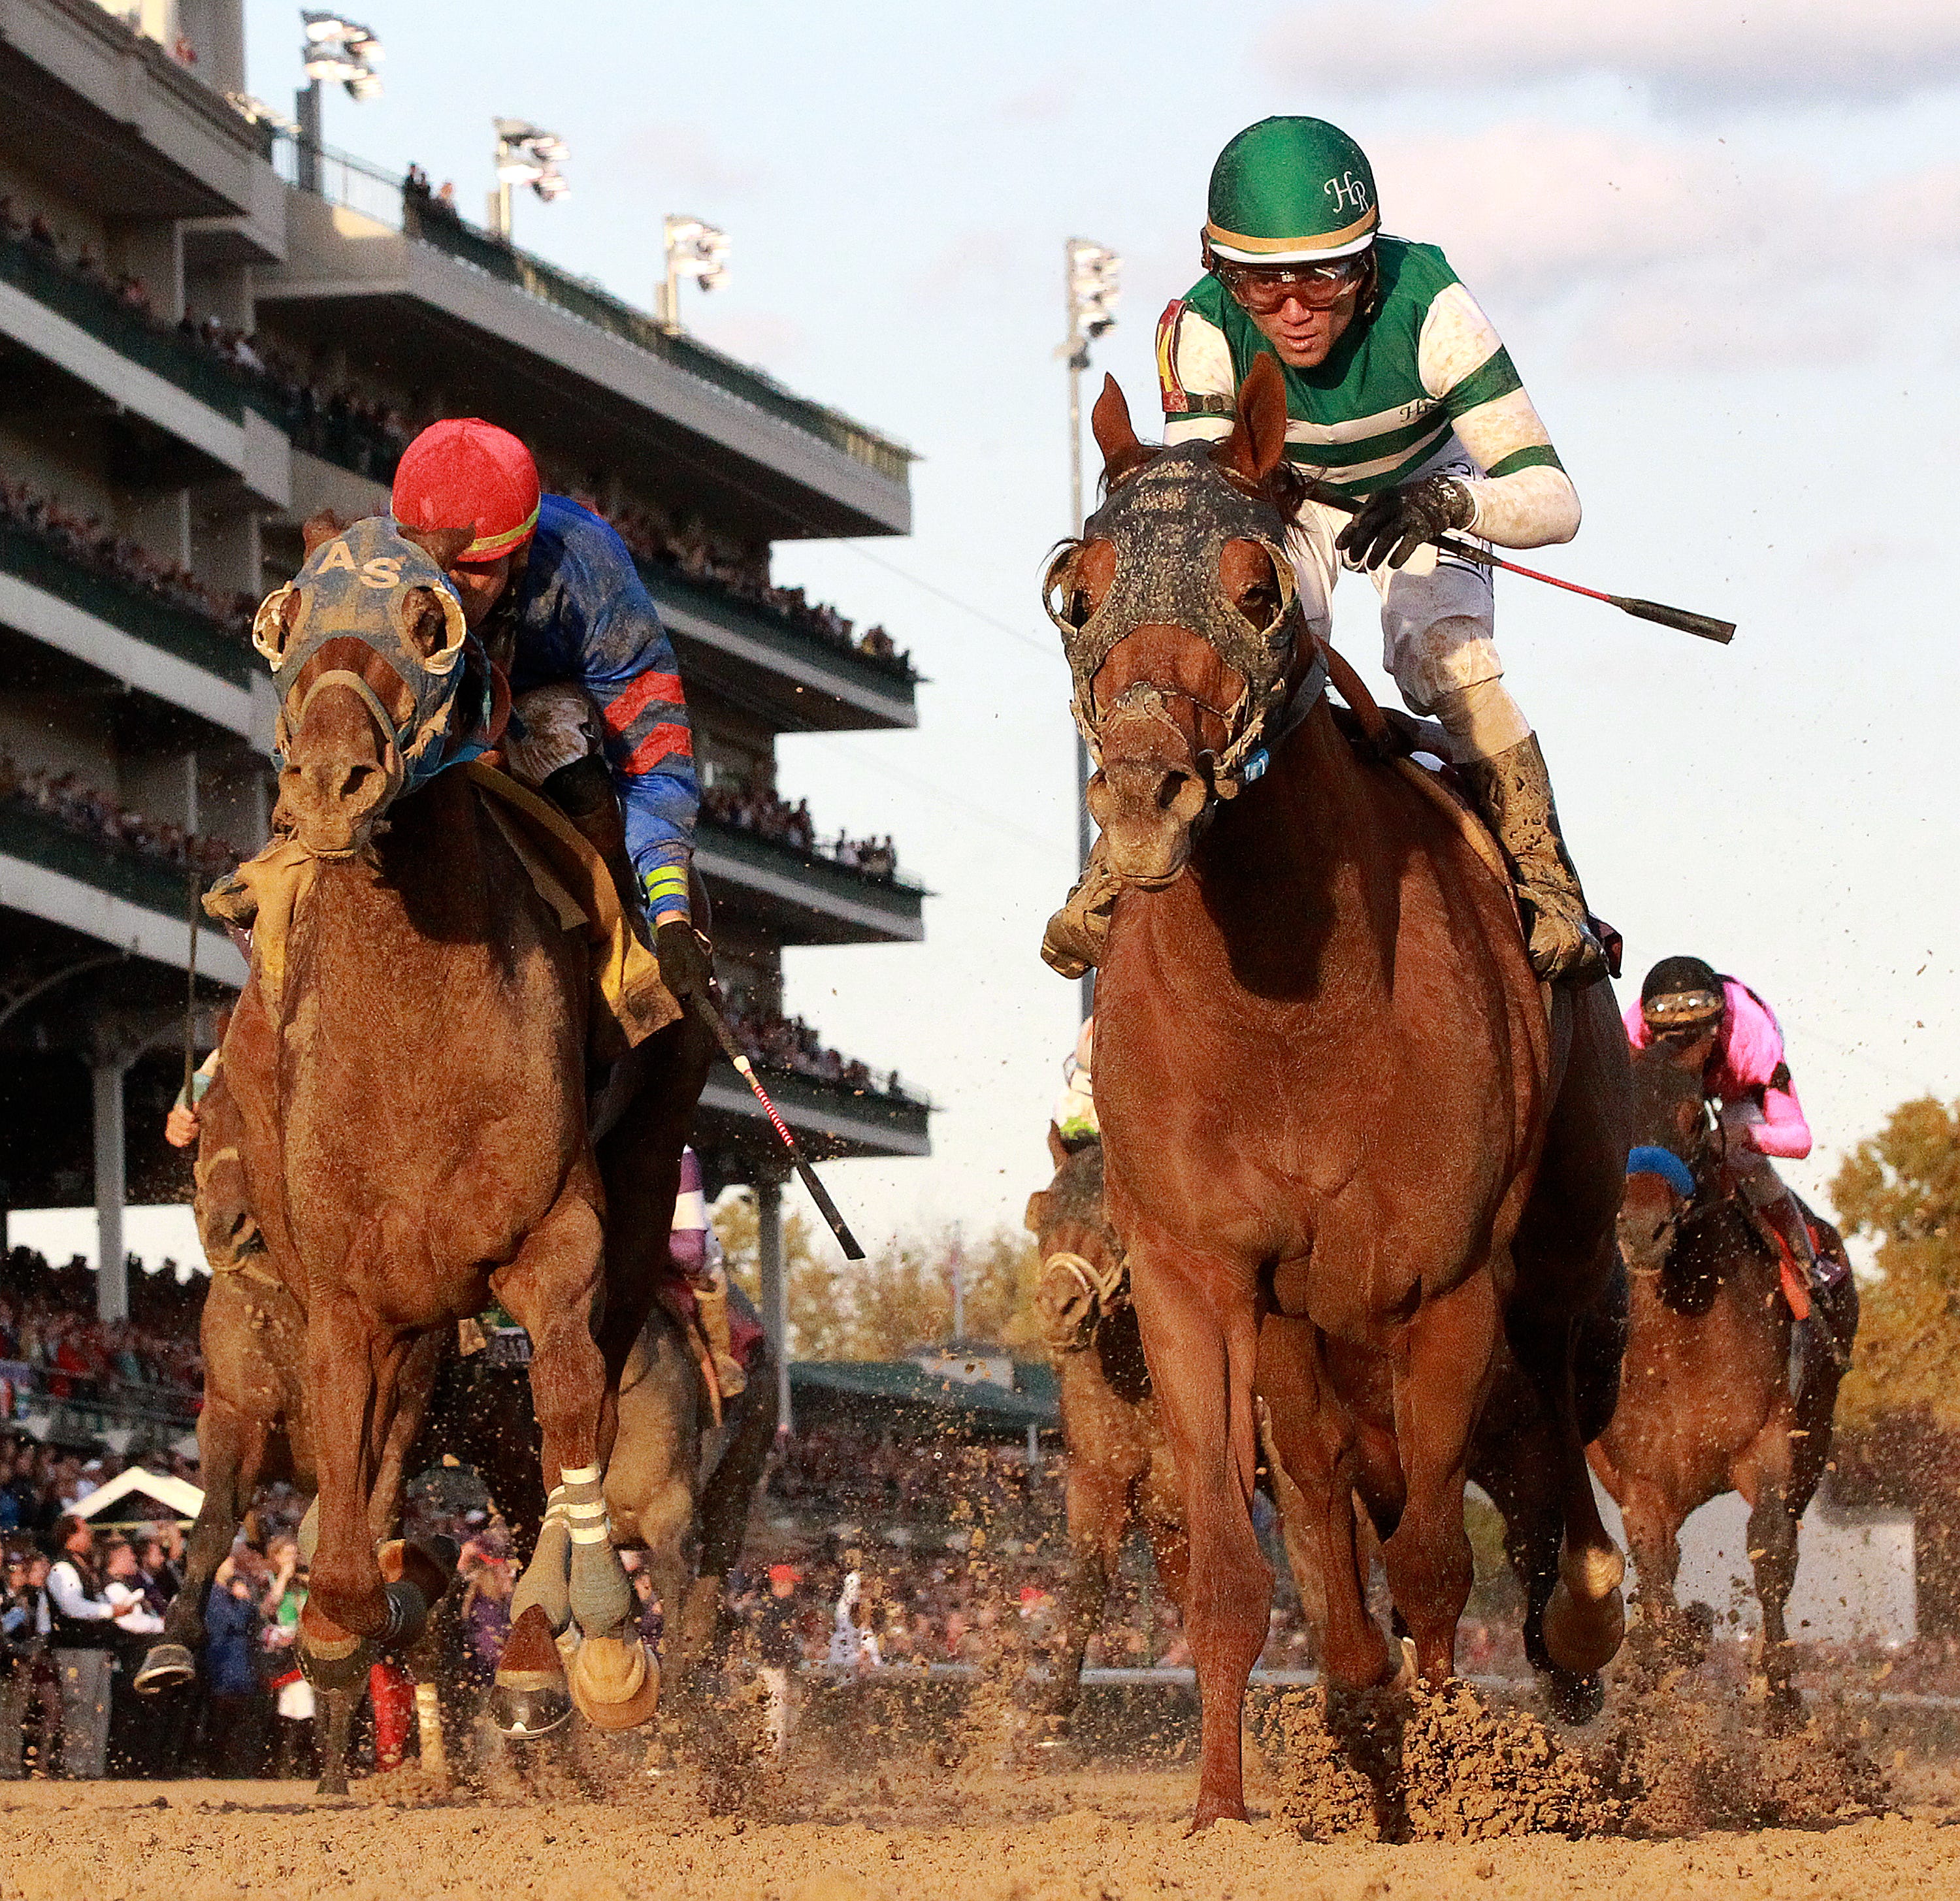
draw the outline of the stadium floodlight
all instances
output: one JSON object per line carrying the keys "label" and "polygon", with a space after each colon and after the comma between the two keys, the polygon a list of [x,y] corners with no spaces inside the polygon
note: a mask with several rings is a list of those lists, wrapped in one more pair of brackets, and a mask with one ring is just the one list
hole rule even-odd
{"label": "stadium floodlight", "polygon": [[498,138],[493,158],[498,183],[490,199],[491,223],[497,234],[508,240],[511,234],[511,196],[514,187],[528,186],[542,202],[552,202],[569,193],[570,183],[557,168],[568,157],[568,146],[561,137],[522,119],[500,117],[493,121]]}
{"label": "stadium floodlight", "polygon": [[[1111,249],[1087,239],[1070,238],[1065,244],[1065,288],[1068,334],[1057,352],[1068,364],[1071,494],[1070,534],[1080,533],[1083,520],[1080,401],[1081,377],[1089,366],[1089,344],[1115,325],[1115,307],[1120,299],[1122,259]],[[1076,742],[1078,861],[1087,865],[1091,844],[1090,815],[1086,802],[1090,767],[1086,746],[1078,734]],[[1080,979],[1080,1004],[1084,1020],[1093,1012],[1093,970]]]}
{"label": "stadium floodlight", "polygon": [[727,281],[727,258],[732,240],[726,232],[695,216],[670,214],[663,220],[664,271],[659,300],[658,320],[670,332],[679,332],[679,284],[682,277],[693,278],[704,291],[711,291]]}
{"label": "stadium floodlight", "polygon": [[384,56],[381,43],[371,30],[335,13],[304,9],[301,10],[306,44],[301,48],[304,72],[310,82],[342,84],[355,100],[367,100],[379,96],[383,87],[375,69]]}

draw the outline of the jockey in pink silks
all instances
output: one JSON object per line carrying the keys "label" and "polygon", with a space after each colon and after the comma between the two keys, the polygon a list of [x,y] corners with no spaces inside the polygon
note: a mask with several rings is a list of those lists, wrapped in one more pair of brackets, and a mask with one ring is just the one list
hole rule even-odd
{"label": "jockey in pink silks", "polygon": [[1727,1169],[1751,1205],[1782,1239],[1815,1293],[1822,1293],[1843,1276],[1841,1263],[1820,1263],[1800,1208],[1774,1165],[1774,1159],[1802,1159],[1810,1154],[1813,1140],[1786,1060],[1781,1029],[1770,1006],[1748,987],[1695,958],[1672,956],[1656,964],[1645,978],[1640,1002],[1624,1012],[1625,1027],[1635,1050],[1661,1041],[1678,1053],[1685,1065],[1700,1062],[1704,1095],[1719,1101]]}

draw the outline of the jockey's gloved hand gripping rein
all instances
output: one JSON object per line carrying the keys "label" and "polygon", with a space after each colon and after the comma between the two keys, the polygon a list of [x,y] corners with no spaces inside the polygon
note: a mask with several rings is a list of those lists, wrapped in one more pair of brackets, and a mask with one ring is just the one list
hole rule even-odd
{"label": "jockey's gloved hand gripping rein", "polygon": [[659,923],[654,933],[654,945],[662,981],[677,1000],[712,997],[713,967],[708,949],[687,917],[670,915]]}
{"label": "jockey's gloved hand gripping rein", "polygon": [[1367,571],[1385,564],[1399,570],[1421,545],[1452,529],[1469,527],[1475,517],[1475,502],[1465,484],[1437,474],[1386,489],[1369,498],[1336,539],[1336,548]]}

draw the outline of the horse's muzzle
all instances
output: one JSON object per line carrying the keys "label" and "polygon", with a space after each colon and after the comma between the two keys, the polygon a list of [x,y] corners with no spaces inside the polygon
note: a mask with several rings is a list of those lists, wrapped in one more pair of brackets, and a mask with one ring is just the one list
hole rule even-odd
{"label": "horse's muzzle", "polygon": [[1087,795],[1089,808],[1102,833],[1105,858],[1110,870],[1130,884],[1156,890],[1173,882],[1187,867],[1195,841],[1197,824],[1211,801],[1211,788],[1195,764],[1150,759],[1126,761],[1106,755],[1105,766],[1091,780]]}

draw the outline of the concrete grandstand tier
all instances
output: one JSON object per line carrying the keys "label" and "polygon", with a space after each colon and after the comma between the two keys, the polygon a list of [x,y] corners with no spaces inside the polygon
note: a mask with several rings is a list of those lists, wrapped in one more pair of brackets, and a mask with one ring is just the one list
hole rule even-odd
{"label": "concrete grandstand tier", "polygon": [[923,891],[897,878],[870,878],[817,854],[807,852],[703,817],[696,825],[696,864],[714,898],[718,914],[749,916],[785,945],[923,941]]}
{"label": "concrete grandstand tier", "polygon": [[[405,381],[441,392],[446,412],[487,414],[527,437],[562,434],[573,416],[586,454],[594,466],[628,466],[654,459],[718,517],[765,539],[903,532],[909,527],[908,451],[691,339],[674,337],[604,291],[452,219],[403,213],[384,176],[329,154],[321,165],[322,187],[359,205],[296,189],[289,204],[288,262],[256,279],[256,300],[288,338],[386,359]],[[359,193],[336,183],[353,178]]]}

